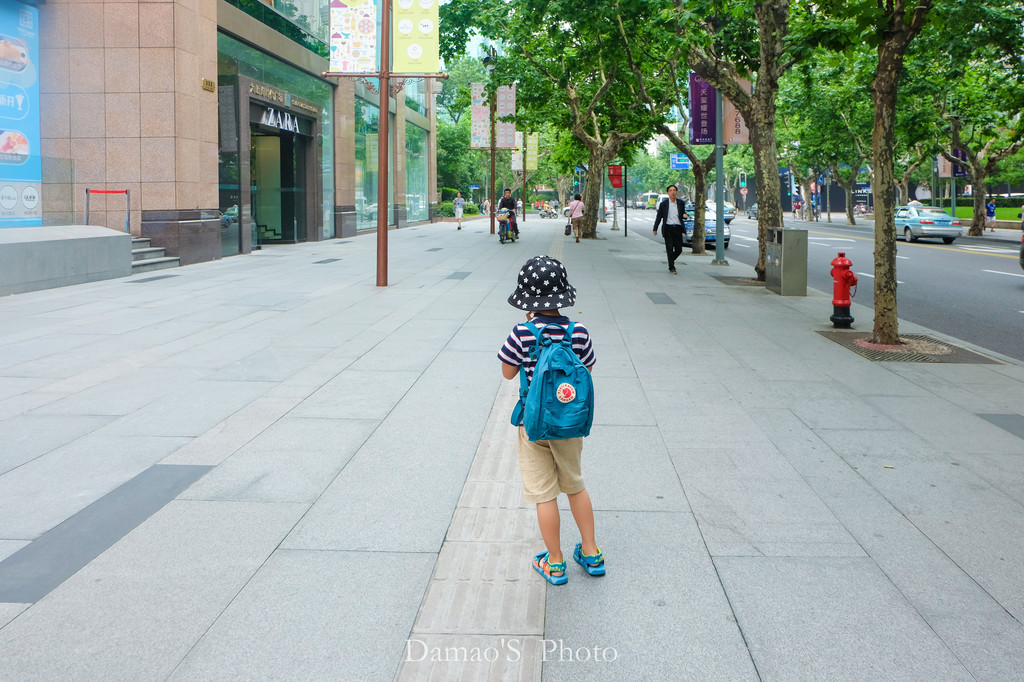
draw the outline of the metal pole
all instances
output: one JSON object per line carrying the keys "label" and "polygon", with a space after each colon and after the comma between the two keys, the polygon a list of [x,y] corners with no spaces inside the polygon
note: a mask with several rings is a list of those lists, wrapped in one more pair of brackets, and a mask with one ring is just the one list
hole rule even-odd
{"label": "metal pole", "polygon": [[723,108],[721,91],[716,88],[716,140],[715,144],[716,164],[716,180],[715,185],[716,207],[716,228],[715,257],[712,262],[713,265],[729,265],[724,255],[724,185],[723,178],[724,174],[723,147]]}
{"label": "metal pole", "polygon": [[624,236],[628,237],[628,207],[629,201],[628,196],[628,167],[624,165],[623,168],[623,182],[624,190],[623,194],[624,198],[624,222],[623,224]]}
{"label": "metal pole", "polygon": [[391,0],[384,0],[382,4],[380,68],[379,85],[378,164],[377,227],[377,286],[384,287],[388,286],[388,252],[387,236],[389,199],[388,193],[389,165],[389,114],[390,76],[390,38]]}
{"label": "metal pole", "polygon": [[826,174],[826,202],[827,218],[827,222],[832,223],[831,216],[830,200],[831,188],[831,174],[832,172],[830,167]]}
{"label": "metal pole", "polygon": [[523,136],[522,160],[523,174],[522,193],[523,211],[523,215],[518,217],[525,221],[528,203],[527,202],[527,181],[526,158],[527,135],[524,131]]}
{"label": "metal pole", "polygon": [[950,181],[951,205],[951,213],[954,218],[956,217],[956,183],[955,176],[951,176]]}
{"label": "metal pole", "polygon": [[126,233],[130,235],[130,189],[125,189],[126,197],[126,224],[125,222],[126,229]]}
{"label": "metal pole", "polygon": [[85,190],[86,197],[85,206],[85,215],[84,224],[89,226],[89,215],[90,195],[90,191],[88,187]]}
{"label": "metal pole", "polygon": [[495,234],[495,214],[496,208],[495,185],[495,146],[496,126],[495,122],[496,108],[496,92],[490,99],[490,105],[489,109],[490,119],[490,169],[491,173],[490,184],[490,206],[489,210],[490,218],[490,234]]}

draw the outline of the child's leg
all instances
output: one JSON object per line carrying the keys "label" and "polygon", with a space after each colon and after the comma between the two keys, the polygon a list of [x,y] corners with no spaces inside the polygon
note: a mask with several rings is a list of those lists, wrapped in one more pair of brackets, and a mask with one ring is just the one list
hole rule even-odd
{"label": "child's leg", "polygon": [[[548,563],[553,564],[560,563],[564,560],[560,544],[560,516],[556,499],[537,504],[537,511],[538,521],[542,536],[549,554]],[[551,575],[561,575],[562,571],[552,571]]]}
{"label": "child's leg", "polygon": [[583,553],[592,556],[598,554],[599,550],[595,538],[595,526],[592,502],[586,489],[568,496],[573,516],[581,535]]}

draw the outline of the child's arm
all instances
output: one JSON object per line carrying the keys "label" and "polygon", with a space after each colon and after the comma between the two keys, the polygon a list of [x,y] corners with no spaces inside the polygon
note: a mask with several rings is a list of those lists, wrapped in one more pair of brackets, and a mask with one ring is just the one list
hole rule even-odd
{"label": "child's arm", "polygon": [[[501,362],[503,378],[509,380],[515,379],[519,373],[520,369],[520,365],[516,364],[510,364],[506,359],[514,359],[518,356],[511,345],[514,340],[514,334],[510,336],[504,347],[502,352],[499,352],[499,358]],[[535,314],[531,311],[527,311],[526,316],[527,322],[531,321]]]}

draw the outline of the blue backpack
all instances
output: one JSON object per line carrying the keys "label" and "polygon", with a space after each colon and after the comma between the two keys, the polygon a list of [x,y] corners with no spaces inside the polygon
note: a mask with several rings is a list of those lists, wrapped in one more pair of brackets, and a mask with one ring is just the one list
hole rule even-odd
{"label": "blue backpack", "polygon": [[567,330],[556,324],[546,325],[565,332],[562,341],[554,342],[535,325],[528,322],[527,326],[531,329],[537,341],[530,351],[530,356],[535,362],[532,381],[528,384],[525,368],[520,369],[520,399],[512,414],[511,423],[517,426],[522,419],[529,441],[557,440],[588,436],[593,422],[594,394],[591,373],[572,349],[572,335],[576,323],[570,322]]}

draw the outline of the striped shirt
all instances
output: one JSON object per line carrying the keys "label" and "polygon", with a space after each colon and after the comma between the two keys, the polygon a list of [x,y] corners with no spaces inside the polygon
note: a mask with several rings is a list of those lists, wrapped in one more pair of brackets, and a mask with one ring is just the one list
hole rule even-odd
{"label": "striped shirt", "polygon": [[[515,326],[498,353],[498,358],[505,364],[524,367],[528,382],[532,380],[535,361],[529,356],[529,352],[535,345],[536,339],[531,329],[525,324],[520,323]],[[576,322],[573,332],[573,350],[585,366],[590,367],[595,363],[596,359],[589,332],[583,324]],[[544,332],[544,324],[562,325],[560,329],[550,327],[544,334],[554,341],[561,341],[564,337],[566,328],[572,322],[568,317],[537,315],[532,323]]]}

